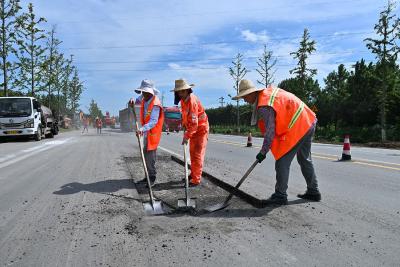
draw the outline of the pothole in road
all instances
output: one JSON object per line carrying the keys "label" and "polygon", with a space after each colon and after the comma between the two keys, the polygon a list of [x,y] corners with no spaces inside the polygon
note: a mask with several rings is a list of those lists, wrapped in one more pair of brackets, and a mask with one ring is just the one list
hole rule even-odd
{"label": "pothole in road", "polygon": [[[178,209],[178,199],[185,199],[184,178],[184,167],[174,161],[172,161],[170,156],[159,156],[156,163],[157,173],[157,179],[155,184],[152,189],[155,197],[163,202],[167,208],[170,208],[168,215],[177,215],[185,213],[193,215],[200,215],[196,212],[202,210],[206,207],[219,203],[222,203],[230,193],[220,187],[212,183],[204,177],[202,179],[201,185],[194,188],[189,188],[189,197],[195,199],[196,205],[196,210],[188,209]],[[124,157],[126,162],[132,179],[136,182],[144,178],[143,166],[140,157]],[[148,190],[146,186],[136,185],[136,189],[144,203],[149,201]],[[238,198],[234,198],[232,202],[241,206],[250,206]]]}

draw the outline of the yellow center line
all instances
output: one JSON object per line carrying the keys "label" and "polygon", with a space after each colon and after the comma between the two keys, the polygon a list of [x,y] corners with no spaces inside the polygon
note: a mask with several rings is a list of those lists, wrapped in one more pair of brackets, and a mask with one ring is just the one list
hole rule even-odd
{"label": "yellow center line", "polygon": [[[376,164],[377,161],[367,160],[359,160],[355,161],[349,161],[349,163],[351,163],[368,166],[387,169],[396,170],[400,171],[400,168],[389,166],[381,165],[384,164],[389,165],[396,165],[400,166],[400,164],[387,162],[378,162],[383,164],[381,164]],[[313,151],[312,156],[315,158],[330,160],[334,160],[334,161],[338,160],[338,157],[334,155],[330,154],[320,153],[314,153]],[[214,139],[210,139],[212,138],[208,139],[213,142],[231,145],[241,147],[245,147],[245,144],[236,142],[222,140]],[[261,147],[259,146],[252,146],[252,148],[257,148],[261,149]]]}
{"label": "yellow center line", "polygon": [[356,164],[369,166],[374,167],[382,168],[387,169],[396,170],[400,171],[400,168],[398,168],[387,166],[375,164],[368,163],[364,162],[354,161],[352,163]]}
{"label": "yellow center line", "polygon": [[312,155],[313,158],[325,159],[330,160],[337,160],[337,158],[326,157],[324,156]]}

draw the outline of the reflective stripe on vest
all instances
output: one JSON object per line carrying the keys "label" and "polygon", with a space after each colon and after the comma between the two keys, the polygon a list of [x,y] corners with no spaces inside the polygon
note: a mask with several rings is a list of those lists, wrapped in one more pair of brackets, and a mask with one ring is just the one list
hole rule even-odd
{"label": "reflective stripe on vest", "polygon": [[279,90],[279,88],[274,88],[274,89],[270,97],[269,101],[268,106],[271,106],[272,107],[275,100],[275,98]]}
{"label": "reflective stripe on vest", "polygon": [[291,129],[300,116],[301,112],[304,110],[305,104],[302,102],[297,110],[293,116],[289,124],[288,128]]}

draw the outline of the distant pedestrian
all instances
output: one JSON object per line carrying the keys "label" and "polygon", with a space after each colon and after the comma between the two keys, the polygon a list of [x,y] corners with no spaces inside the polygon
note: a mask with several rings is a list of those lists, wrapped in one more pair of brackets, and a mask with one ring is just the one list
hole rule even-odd
{"label": "distant pedestrian", "polygon": [[305,193],[297,195],[299,198],[316,201],[320,201],[321,195],[318,188],[318,184],[311,156],[311,150],[312,138],[314,134],[317,121],[315,113],[303,102],[293,94],[282,89],[271,86],[259,89],[255,87],[251,81],[247,80],[241,80],[239,86],[239,94],[231,99],[236,100],[243,98],[246,103],[253,104],[253,113],[251,119],[251,125],[257,125],[264,136],[263,146],[256,157],[260,164],[264,160],[270,149],[275,159],[276,180],[275,191],[268,199],[264,200],[264,204],[287,204],[287,192],[290,166],[293,159],[297,154],[297,160],[307,184],[307,189]]}
{"label": "distant pedestrian", "polygon": [[83,118],[83,129],[82,134],[86,131],[88,134],[89,119],[90,118],[84,117]]}
{"label": "distant pedestrian", "polygon": [[97,134],[101,134],[102,132],[102,120],[98,117],[96,117],[96,122]]}

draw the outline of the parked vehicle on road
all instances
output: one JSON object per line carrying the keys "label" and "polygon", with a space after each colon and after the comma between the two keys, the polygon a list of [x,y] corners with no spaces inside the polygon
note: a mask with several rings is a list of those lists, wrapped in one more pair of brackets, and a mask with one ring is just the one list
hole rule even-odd
{"label": "parked vehicle on road", "polygon": [[37,141],[41,140],[43,136],[51,138],[58,134],[58,124],[50,109],[42,105],[34,97],[0,97],[0,139],[3,139],[7,137],[16,137],[21,136],[28,137],[32,137]]}
{"label": "parked vehicle on road", "polygon": [[164,107],[164,122],[163,129],[168,132],[173,131],[179,132],[182,128],[182,117],[180,109],[177,107]]}

